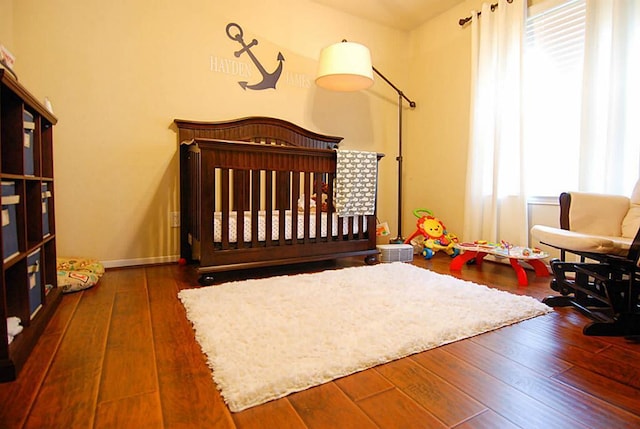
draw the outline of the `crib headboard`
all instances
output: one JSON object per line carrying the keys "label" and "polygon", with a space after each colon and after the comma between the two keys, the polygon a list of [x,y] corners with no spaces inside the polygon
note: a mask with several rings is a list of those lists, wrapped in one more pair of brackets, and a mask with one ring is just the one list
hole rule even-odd
{"label": "crib headboard", "polygon": [[281,119],[268,117],[253,116],[244,118],[215,122],[205,122],[175,119],[174,123],[178,126],[179,136],[179,142],[189,141],[196,138],[248,141],[252,142],[322,149],[336,149],[343,137],[324,135],[313,132],[287,121]]}

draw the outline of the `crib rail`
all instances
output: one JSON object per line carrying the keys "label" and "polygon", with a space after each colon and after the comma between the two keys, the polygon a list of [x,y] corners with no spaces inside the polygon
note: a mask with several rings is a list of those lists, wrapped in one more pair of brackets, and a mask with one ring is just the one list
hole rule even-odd
{"label": "crib rail", "polygon": [[[182,204],[188,208],[188,216],[183,215],[181,255],[189,259],[200,260],[200,272],[211,272],[242,268],[325,259],[360,254],[375,254],[375,216],[341,218],[335,219],[331,216],[336,165],[336,153],[331,150],[269,144],[196,138],[181,147],[185,170],[182,180],[188,184],[182,191]],[[313,209],[312,195],[322,195],[322,183],[328,184],[328,212],[323,213],[320,206]],[[289,238],[284,234],[287,215],[291,218],[291,230]],[[219,213],[218,231],[214,231],[214,213]],[[278,232],[274,236],[273,221],[276,216]],[[326,233],[322,233],[323,217],[325,218]],[[236,218],[235,226],[231,226],[230,218]],[[251,220],[245,227],[245,215]],[[265,230],[261,240],[260,225]]]}

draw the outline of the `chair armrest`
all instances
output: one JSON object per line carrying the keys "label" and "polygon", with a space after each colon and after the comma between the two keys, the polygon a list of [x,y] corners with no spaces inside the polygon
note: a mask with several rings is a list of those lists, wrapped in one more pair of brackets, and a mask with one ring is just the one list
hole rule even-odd
{"label": "chair armrest", "polygon": [[630,207],[630,198],[625,196],[578,192],[562,193],[560,198],[561,228],[586,234],[618,237],[622,235],[622,222]]}
{"label": "chair armrest", "polygon": [[531,230],[531,235],[543,244],[557,248],[563,251],[576,252],[583,252],[603,254],[628,255],[630,243],[617,241],[613,238],[581,233],[542,225],[534,225]]}

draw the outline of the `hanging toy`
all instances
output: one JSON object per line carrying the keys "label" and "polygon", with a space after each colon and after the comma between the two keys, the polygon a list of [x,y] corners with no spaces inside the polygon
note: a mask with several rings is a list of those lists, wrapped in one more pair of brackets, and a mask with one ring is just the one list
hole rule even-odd
{"label": "hanging toy", "polygon": [[422,253],[425,259],[431,259],[436,252],[441,250],[452,257],[457,256],[461,251],[454,246],[459,242],[457,236],[448,232],[444,224],[438,218],[434,217],[432,211],[425,209],[417,209],[412,212],[417,218],[417,230],[413,233],[405,240],[405,244],[410,244],[413,239],[421,234],[424,238],[423,243],[423,249]]}

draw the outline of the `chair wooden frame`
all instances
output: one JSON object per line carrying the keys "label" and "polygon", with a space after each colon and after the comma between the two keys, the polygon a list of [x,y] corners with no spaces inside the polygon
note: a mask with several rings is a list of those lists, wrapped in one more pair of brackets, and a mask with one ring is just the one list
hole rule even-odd
{"label": "chair wooden frame", "polygon": [[554,277],[551,283],[551,288],[559,292],[559,296],[546,297],[543,302],[553,307],[573,306],[594,320],[583,328],[584,335],[627,336],[640,336],[640,259],[640,228],[626,257],[588,252],[580,252],[569,249],[559,249],[564,253],[572,253],[580,256],[580,262],[571,262],[556,259],[551,261],[551,267]]}

